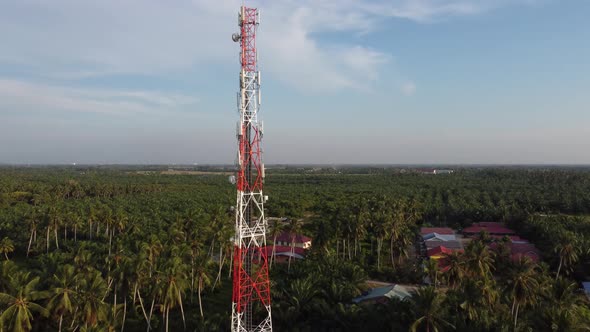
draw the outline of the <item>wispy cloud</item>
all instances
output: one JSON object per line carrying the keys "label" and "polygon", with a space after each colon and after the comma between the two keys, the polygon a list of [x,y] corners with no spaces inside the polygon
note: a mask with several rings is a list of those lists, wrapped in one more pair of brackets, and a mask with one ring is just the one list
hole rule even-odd
{"label": "wispy cloud", "polygon": [[37,111],[46,112],[59,111],[92,113],[125,116],[141,114],[157,114],[163,112],[177,111],[187,106],[193,105],[199,101],[195,97],[151,91],[127,91],[91,88],[74,88],[34,83],[16,80],[0,80],[0,113],[21,111]]}
{"label": "wispy cloud", "polygon": [[413,95],[416,91],[416,87],[415,83],[411,82],[407,82],[403,84],[402,83],[401,89],[402,93],[407,96],[409,96]]}
{"label": "wispy cloud", "polygon": [[[40,75],[73,79],[95,76],[126,74],[159,74],[218,63],[223,64],[235,63],[236,48],[228,38],[236,29],[236,15],[240,0],[179,0],[173,1],[137,0],[121,1],[117,0],[89,1],[55,0],[49,2],[38,0],[26,0],[3,3],[0,12],[0,38],[3,42],[0,63],[33,65],[40,70]],[[267,1],[257,0],[249,4],[262,8],[261,56],[268,74],[304,91],[322,91],[364,87],[377,78],[380,69],[392,56],[378,49],[370,49],[357,40],[331,43],[320,36],[331,32],[368,33],[380,26],[385,19],[403,18],[419,22],[430,22],[449,17],[472,15],[503,6],[532,1],[528,0],[326,0],[287,0]]]}

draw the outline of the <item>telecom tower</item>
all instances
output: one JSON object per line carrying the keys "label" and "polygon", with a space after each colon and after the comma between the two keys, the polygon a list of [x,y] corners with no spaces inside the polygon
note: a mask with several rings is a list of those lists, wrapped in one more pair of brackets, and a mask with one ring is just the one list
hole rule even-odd
{"label": "telecom tower", "polygon": [[263,134],[262,123],[258,122],[257,115],[260,104],[260,74],[257,63],[256,33],[259,22],[259,13],[257,9],[242,6],[238,17],[239,33],[235,33],[231,38],[236,42],[240,42],[241,48],[240,58],[241,68],[239,79],[240,90],[237,97],[237,101],[240,120],[237,126],[238,153],[237,158],[238,169],[237,174],[237,196],[234,244],[233,271],[232,322],[232,332],[247,332],[254,331],[261,332],[272,331],[270,285],[266,247],[266,220],[264,216],[264,203],[267,198],[263,195],[264,169],[260,145]]}

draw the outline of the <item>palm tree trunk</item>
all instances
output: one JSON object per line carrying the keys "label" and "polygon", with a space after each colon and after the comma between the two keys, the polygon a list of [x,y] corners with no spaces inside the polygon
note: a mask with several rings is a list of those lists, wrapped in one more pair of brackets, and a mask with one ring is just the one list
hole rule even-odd
{"label": "palm tree trunk", "polygon": [[113,317],[115,316],[117,303],[117,288],[115,284],[114,291],[114,295],[113,310],[112,308],[113,313]]}
{"label": "palm tree trunk", "polygon": [[59,249],[58,237],[58,233],[57,224],[54,229],[54,233],[55,237],[56,248]]}
{"label": "palm tree trunk", "polygon": [[[76,321],[77,320],[73,319],[70,326],[70,329],[73,329],[74,325]],[[73,316],[74,317],[76,317],[78,309],[78,306],[76,306]],[[74,328],[74,332],[78,327],[77,325],[75,330]]]}
{"label": "palm tree trunk", "polygon": [[233,266],[233,259],[234,251],[232,247],[230,255],[230,262],[228,274],[228,278],[230,278],[232,276]]}
{"label": "palm tree trunk", "polygon": [[62,330],[63,314],[61,314],[59,320],[59,326],[58,331],[61,332]]}
{"label": "palm tree trunk", "polygon": [[135,287],[136,289],[136,293],[138,297],[140,304],[141,309],[144,316],[148,325],[148,332],[150,328],[150,320],[147,315],[140,292],[137,282]]}
{"label": "palm tree trunk", "polygon": [[31,231],[31,233],[28,245],[27,252],[26,256],[28,257],[29,255],[32,242],[33,238],[33,231]]}
{"label": "palm tree trunk", "polygon": [[382,248],[382,244],[383,240],[382,238],[378,238],[377,241],[377,267],[379,271],[380,269],[380,257]]}
{"label": "palm tree trunk", "polygon": [[218,281],[219,283],[221,277],[223,264],[225,260],[225,258],[223,255],[223,248],[224,247],[220,246],[220,258],[218,274],[215,281],[213,285],[213,287],[214,289]]}
{"label": "palm tree trunk", "polygon": [[179,288],[178,290],[178,294],[179,304],[181,311],[183,322],[184,329],[186,330],[186,323],[184,311],[183,306],[182,298],[181,293]]}
{"label": "palm tree trunk", "polygon": [[292,239],[291,248],[291,255],[289,256],[288,265],[288,272],[290,272],[291,260],[294,253],[294,239]]}
{"label": "palm tree trunk", "polygon": [[47,254],[49,250],[49,235],[50,229],[51,228],[47,227],[46,238],[46,250]]}
{"label": "palm tree trunk", "polygon": [[390,240],[390,251],[392,267],[395,267],[394,247],[394,240],[393,235]]}
{"label": "palm tree trunk", "polygon": [[202,277],[199,277],[198,288],[198,294],[199,306],[201,318],[205,317],[204,316],[203,313],[201,297],[202,281]]}
{"label": "palm tree trunk", "polygon": [[153,313],[153,309],[155,304],[155,295],[152,301],[148,320],[148,326],[147,331],[149,332],[151,328],[151,324],[149,322],[151,322],[151,318]]}
{"label": "palm tree trunk", "polygon": [[349,238],[348,240],[348,256],[349,260],[352,260],[352,252],[350,242],[351,242]]}
{"label": "palm tree trunk", "polygon": [[121,328],[121,332],[125,331],[124,330],[124,327],[126,319],[127,304],[127,300],[125,296],[124,298],[124,310],[123,315]]}
{"label": "palm tree trunk", "polygon": [[109,232],[109,249],[108,253],[110,257],[111,254],[112,240],[112,232]]}
{"label": "palm tree trunk", "polygon": [[276,248],[276,243],[277,235],[275,235],[273,239],[273,248],[271,258],[271,262],[270,266],[272,267],[273,264],[275,260]]}
{"label": "palm tree trunk", "polygon": [[166,332],[168,332],[168,318],[170,318],[170,306],[166,306],[166,312],[165,310],[166,318]]}
{"label": "palm tree trunk", "polygon": [[562,267],[563,260],[563,256],[560,256],[560,260],[557,272],[556,279],[558,279],[560,274],[560,271]]}
{"label": "palm tree trunk", "polygon": [[516,309],[514,323],[514,331],[516,331],[517,323],[519,309],[519,305],[521,304],[517,304]]}

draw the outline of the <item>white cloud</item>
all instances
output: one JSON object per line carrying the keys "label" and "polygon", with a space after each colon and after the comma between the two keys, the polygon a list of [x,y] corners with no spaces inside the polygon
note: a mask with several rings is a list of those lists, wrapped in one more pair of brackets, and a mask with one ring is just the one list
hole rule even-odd
{"label": "white cloud", "polygon": [[74,88],[32,83],[16,80],[0,80],[0,113],[15,111],[59,111],[93,113],[97,113],[121,116],[143,114],[157,114],[163,112],[177,111],[183,107],[193,105],[199,101],[195,97],[151,91],[128,91],[86,88]]}
{"label": "white cloud", "polygon": [[[91,1],[61,0],[22,0],[2,4],[0,12],[0,38],[3,42],[0,63],[32,66],[39,71],[39,75],[71,79],[95,76],[121,74],[158,74],[214,64],[237,64],[237,46],[230,41],[230,34],[238,29],[236,16],[241,0],[183,0],[167,1],[145,0],[113,0]],[[501,6],[532,0],[337,0],[286,0],[266,1],[258,0],[250,3],[262,9],[262,23],[259,43],[263,68],[268,74],[304,91],[327,91],[348,88],[364,88],[377,78],[380,66],[386,64],[391,56],[377,49],[371,49],[354,40],[347,40],[334,44],[319,36],[326,33],[343,32],[359,35],[370,32],[388,18],[404,18],[419,22],[426,22],[453,16],[472,15]]]}
{"label": "white cloud", "polygon": [[416,87],[415,83],[411,82],[406,82],[401,86],[401,90],[404,95],[409,96],[413,95],[416,91]]}

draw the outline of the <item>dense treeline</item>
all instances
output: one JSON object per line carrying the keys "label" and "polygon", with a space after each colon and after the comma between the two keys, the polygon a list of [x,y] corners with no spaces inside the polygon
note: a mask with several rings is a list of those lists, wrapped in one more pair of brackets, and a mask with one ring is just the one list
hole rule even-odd
{"label": "dense treeline", "polygon": [[[467,331],[552,330],[567,331],[588,326],[589,312],[575,282],[588,276],[590,222],[583,216],[590,213],[590,173],[586,170],[538,169],[461,169],[449,175],[429,175],[395,169],[279,169],[268,172],[266,190],[271,198],[267,206],[269,216],[289,217],[289,223],[274,221],[269,228],[269,243],[283,230],[291,234],[303,232],[314,238],[312,251],[306,260],[282,265],[273,263],[273,320],[279,330],[357,330],[362,327],[374,330],[456,330]],[[162,175],[155,167],[144,173],[132,168],[6,168],[0,169],[0,253],[5,258],[0,268],[0,329],[11,331],[50,330],[76,331],[203,330],[227,330],[229,326],[231,239],[233,232],[234,189],[223,173]],[[462,226],[481,220],[505,220],[539,246],[548,265],[525,261],[513,262],[501,254],[485,249],[486,236],[452,259],[454,268],[445,271],[421,262],[413,247],[418,227],[423,224]],[[352,304],[351,299],[363,292],[368,278],[415,284],[421,283],[425,274],[438,281],[433,288],[421,288],[411,300],[371,308]]]}

